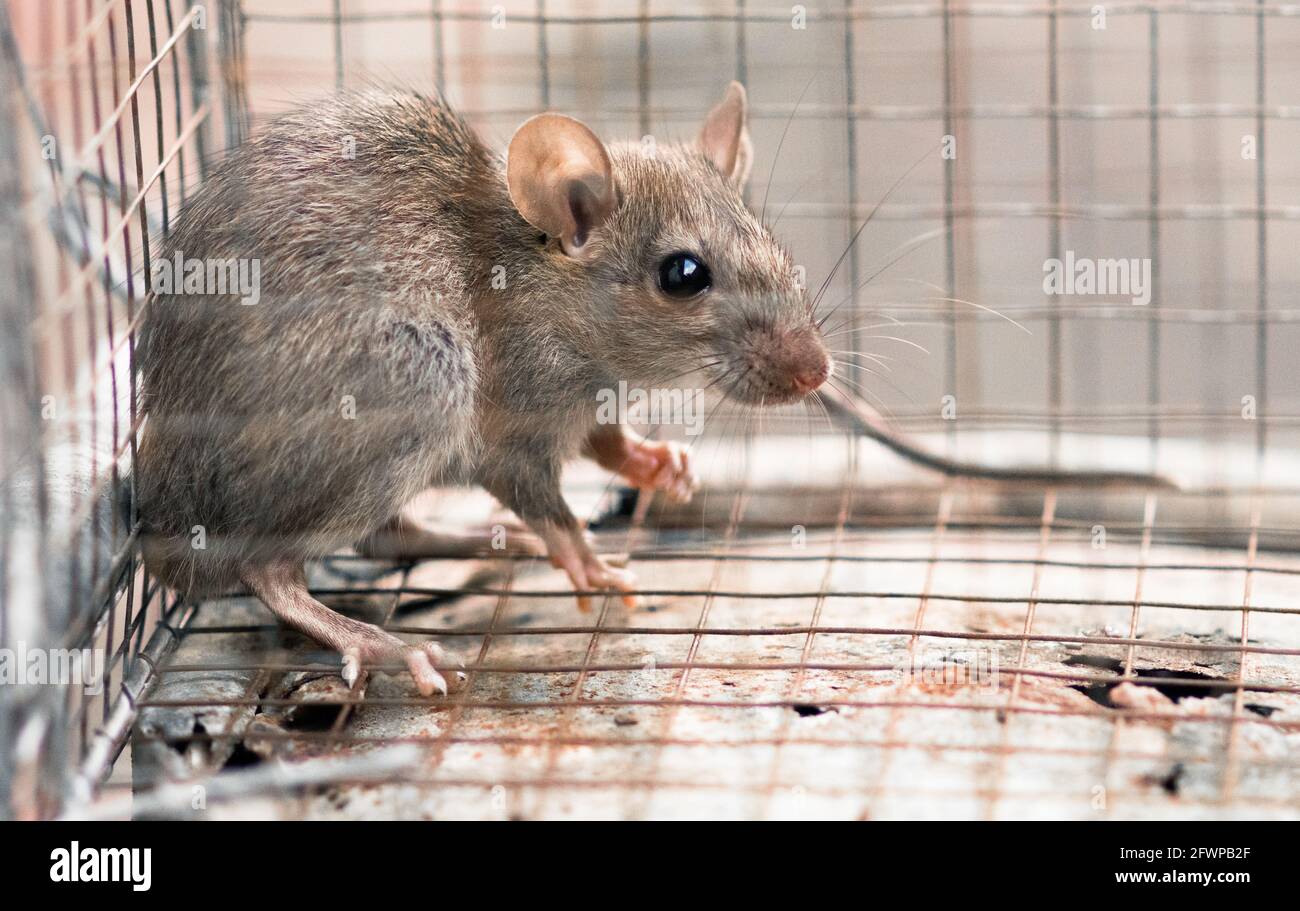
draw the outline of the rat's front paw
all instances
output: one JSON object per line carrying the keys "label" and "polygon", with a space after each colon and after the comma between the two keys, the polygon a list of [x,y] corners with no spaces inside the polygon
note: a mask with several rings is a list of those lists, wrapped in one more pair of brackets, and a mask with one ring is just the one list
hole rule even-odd
{"label": "rat's front paw", "polygon": [[349,620],[346,632],[340,637],[343,660],[342,677],[349,687],[355,687],[363,671],[371,669],[388,672],[382,666],[404,664],[411,674],[420,693],[425,697],[437,691],[445,695],[462,687],[466,679],[464,672],[455,669],[459,662],[449,657],[437,642],[429,641],[418,645],[407,643],[373,625]]}
{"label": "rat's front paw", "polygon": [[694,492],[699,486],[698,478],[692,472],[688,448],[674,441],[633,441],[628,439],[625,459],[618,473],[638,488],[664,491],[671,500],[682,503],[689,502]]}

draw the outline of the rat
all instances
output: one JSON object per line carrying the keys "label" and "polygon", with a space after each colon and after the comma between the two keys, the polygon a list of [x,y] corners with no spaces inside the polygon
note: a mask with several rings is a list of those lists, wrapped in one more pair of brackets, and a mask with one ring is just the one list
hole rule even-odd
{"label": "rat", "polygon": [[184,598],[210,597],[244,586],[286,624],[342,655],[344,680],[354,686],[362,669],[405,665],[423,695],[447,691],[448,655],[434,642],[414,644],[326,607],[308,592],[303,562],[352,544],[365,553],[408,559],[446,550],[447,538],[402,516],[402,506],[429,486],[479,485],[521,518],[582,597],[611,590],[635,607],[634,577],[595,552],[559,489],[564,463],[583,454],[639,487],[686,500],[698,484],[682,444],[641,438],[623,425],[596,422],[598,393],[623,381],[640,388],[664,387],[689,367],[708,371],[732,399],[757,404],[797,401],[824,383],[833,367],[790,256],[741,198],[753,162],[743,86],[732,82],[691,143],[604,143],[581,122],[557,113],[540,113],[517,128],[503,157],[493,153],[443,99],[374,88],[345,93],[281,117],[222,161],[179,215],[160,257],[168,262],[256,262],[261,287],[243,299],[210,282],[152,291],[137,347],[145,418],[135,482],[146,567]]}
{"label": "rat", "polygon": [[583,123],[555,112],[535,115],[514,132],[504,157],[492,152],[442,98],[374,88],[343,93],[279,118],[224,159],[179,214],[159,257],[168,262],[256,264],[257,292],[241,296],[206,276],[151,289],[137,347],[145,422],[137,458],[136,486],[146,567],[182,597],[197,600],[245,587],[287,625],[341,654],[343,679],[354,687],[364,670],[405,667],[426,697],[464,679],[437,642],[409,643],[375,626],[337,613],[310,595],[303,563],[350,545],[367,555],[406,559],[473,551],[479,542],[414,523],[402,506],[427,487],[479,485],[517,515],[588,606],[591,592],[616,592],[635,607],[634,578],[597,553],[560,492],[564,463],[584,455],[638,487],[684,502],[698,485],[686,447],[596,420],[598,393],[618,386],[661,388],[689,371],[703,371],[724,396],[751,405],[793,403],[821,388],[834,367],[793,261],[742,198],[753,160],[743,86],[732,82],[690,143],[604,143]]}

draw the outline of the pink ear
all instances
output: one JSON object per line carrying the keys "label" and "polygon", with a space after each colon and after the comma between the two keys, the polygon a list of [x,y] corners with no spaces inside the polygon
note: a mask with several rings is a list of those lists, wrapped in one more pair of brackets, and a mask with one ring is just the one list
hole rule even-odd
{"label": "pink ear", "polygon": [[699,140],[701,148],[719,171],[738,188],[743,187],[748,179],[752,165],[752,147],[746,122],[747,102],[745,88],[738,82],[733,81],[729,85],[721,102],[710,111],[702,128]]}
{"label": "pink ear", "polygon": [[582,123],[564,115],[545,113],[530,118],[514,134],[507,153],[507,181],[510,197],[522,217],[536,228],[561,240],[562,249],[570,256],[578,255],[586,244],[592,231],[600,227],[615,207],[616,194],[610,159],[603,143]]}

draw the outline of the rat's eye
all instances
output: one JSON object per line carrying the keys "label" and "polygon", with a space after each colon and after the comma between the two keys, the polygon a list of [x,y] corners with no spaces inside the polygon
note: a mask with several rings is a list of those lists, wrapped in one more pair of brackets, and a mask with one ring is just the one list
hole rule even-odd
{"label": "rat's eye", "polygon": [[684,299],[698,295],[709,288],[711,284],[711,275],[707,265],[690,253],[676,253],[667,257],[659,266],[659,284],[664,293],[671,297]]}

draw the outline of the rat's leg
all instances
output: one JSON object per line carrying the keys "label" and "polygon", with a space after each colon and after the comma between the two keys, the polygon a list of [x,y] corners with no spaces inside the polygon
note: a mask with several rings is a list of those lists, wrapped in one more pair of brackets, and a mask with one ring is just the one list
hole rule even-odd
{"label": "rat's leg", "polygon": [[[631,610],[640,606],[639,597],[635,594],[636,580],[630,571],[613,566],[608,560],[595,554],[582,529],[573,518],[571,525],[546,521],[530,523],[545,544],[551,564],[565,572],[576,590],[582,592],[613,590],[621,592],[624,605]],[[579,609],[584,612],[591,612],[590,595],[579,594],[577,598]]]}
{"label": "rat's leg", "polygon": [[587,439],[585,450],[601,467],[617,473],[639,488],[664,491],[671,500],[678,502],[689,502],[699,483],[691,470],[688,448],[674,441],[654,441],[642,438],[620,424],[599,424]]}
{"label": "rat's leg", "polygon": [[445,559],[467,558],[496,553],[542,556],[545,549],[535,536],[514,525],[474,531],[458,531],[429,526],[400,513],[356,543],[356,550],[364,556],[377,559]]}
{"label": "rat's leg", "polygon": [[[594,553],[580,525],[563,498],[559,482],[559,469],[554,459],[545,455],[550,451],[548,446],[516,441],[513,446],[502,446],[480,481],[485,489],[518,515],[542,539],[551,564],[564,571],[578,591],[616,590],[623,593],[623,601],[630,609],[639,606],[633,574],[614,566]],[[579,608],[585,612],[591,610],[590,595],[578,595]]]}
{"label": "rat's leg", "polygon": [[[446,694],[448,690],[447,680],[438,670],[455,664],[437,643],[430,641],[417,645],[407,643],[371,624],[349,618],[337,613],[315,599],[309,593],[301,562],[287,560],[267,565],[243,568],[240,575],[246,586],[282,621],[317,642],[341,653],[343,657],[342,677],[349,686],[355,686],[362,670],[375,665],[406,664],[422,696],[429,696],[436,690]],[[464,674],[453,670],[451,677],[454,690],[464,681]]]}

